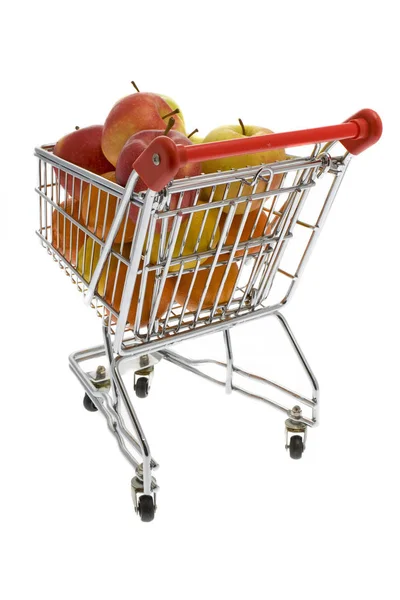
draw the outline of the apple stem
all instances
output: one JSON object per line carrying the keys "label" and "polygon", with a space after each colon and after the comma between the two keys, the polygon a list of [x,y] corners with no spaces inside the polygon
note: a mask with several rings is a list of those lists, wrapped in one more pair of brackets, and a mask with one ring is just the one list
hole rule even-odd
{"label": "apple stem", "polygon": [[140,91],[138,87],[134,81],[131,81],[132,86],[134,87],[136,91],[140,93]]}
{"label": "apple stem", "polygon": [[162,115],[162,119],[164,119],[168,117],[172,117],[170,116],[180,113],[180,109],[178,108],[176,108],[176,109],[167,114],[163,116]]}
{"label": "apple stem", "polygon": [[81,128],[79,126],[75,126],[75,130],[79,130]]}
{"label": "apple stem", "polygon": [[243,135],[246,135],[245,127],[244,126],[243,121],[239,118],[238,120],[241,126]]}
{"label": "apple stem", "polygon": [[167,135],[174,125],[175,124],[175,120],[171,117],[168,122],[167,126],[163,134],[165,136]]}
{"label": "apple stem", "polygon": [[197,128],[195,129],[188,135],[187,136],[188,139],[190,139],[190,137],[199,131]]}

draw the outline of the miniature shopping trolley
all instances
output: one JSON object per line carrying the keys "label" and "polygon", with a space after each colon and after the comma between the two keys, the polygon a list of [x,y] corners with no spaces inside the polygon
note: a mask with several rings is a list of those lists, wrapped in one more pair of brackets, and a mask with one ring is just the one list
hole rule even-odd
{"label": "miniature shopping trolley", "polygon": [[[157,137],[138,158],[125,188],[55,156],[52,144],[36,148],[35,153],[39,160],[39,183],[40,222],[37,233],[43,245],[102,320],[103,343],[96,347],[73,353],[70,357],[70,367],[84,388],[84,406],[90,411],[101,411],[123,454],[135,469],[131,485],[135,509],[144,522],[154,519],[158,487],[153,474],[158,465],[152,455],[126,383],[126,373],[133,372],[133,391],[139,399],[148,396],[155,365],[163,359],[225,387],[227,393],[235,391],[266,401],[286,414],[286,446],[292,459],[299,459],[306,447],[307,429],[318,424],[319,392],[317,381],[281,310],[292,296],[334,200],[352,156],[361,152],[379,139],[382,129],[380,118],[374,111],[364,109],[340,125],[299,131],[185,146],[177,145],[167,136]],[[305,396],[285,385],[240,369],[234,361],[230,332],[232,327],[265,316],[275,316],[288,337],[310,383],[310,394]],[[183,164],[290,147],[303,148],[303,155],[287,155],[279,162],[176,179],[177,172]],[[222,334],[226,355],[226,361],[191,360],[172,350],[172,344],[217,332]],[[268,395],[251,392],[235,383],[236,375],[243,375],[280,392],[284,402]],[[205,367],[213,362],[223,374],[220,378],[209,374]],[[146,192],[134,191],[139,178],[146,184]]]}

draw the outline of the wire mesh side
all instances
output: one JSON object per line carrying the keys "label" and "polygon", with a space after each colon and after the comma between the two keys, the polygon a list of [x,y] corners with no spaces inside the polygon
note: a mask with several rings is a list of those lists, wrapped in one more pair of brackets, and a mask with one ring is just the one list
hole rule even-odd
{"label": "wire mesh side", "polygon": [[[116,325],[120,315],[125,286],[135,258],[138,267],[133,276],[134,283],[124,311],[126,318],[120,327],[127,331],[127,337],[140,343],[163,339],[218,322],[237,319],[247,313],[286,302],[290,296],[326,214],[343,174],[343,156],[328,163],[325,155],[318,155],[316,149],[307,159],[291,158],[281,162],[237,171],[198,176],[174,182],[157,198],[146,225],[146,235],[138,236],[136,225],[143,210],[143,196],[136,196],[126,212],[99,280],[92,304],[102,318],[108,317],[112,328]],[[109,179],[71,171],[48,152],[39,158],[39,175],[40,221],[38,233],[44,244],[66,269],[81,290],[85,291],[90,282],[124,190]],[[326,171],[332,182],[318,195],[320,174]],[[306,208],[311,205],[313,217],[300,218]]]}
{"label": "wire mesh side", "polygon": [[[113,173],[98,176],[78,168],[52,155],[50,146],[47,150],[37,150],[39,173],[36,191],[39,196],[39,227],[37,234],[48,251],[77,285],[78,291],[86,293],[125,189],[116,184]],[[117,233],[110,255],[107,260],[98,284],[96,296],[91,303],[100,317],[111,317],[110,321],[115,324],[118,317],[118,293],[123,272],[127,270],[135,227],[127,210]],[[142,199],[136,194],[129,205],[139,212],[142,206]]]}

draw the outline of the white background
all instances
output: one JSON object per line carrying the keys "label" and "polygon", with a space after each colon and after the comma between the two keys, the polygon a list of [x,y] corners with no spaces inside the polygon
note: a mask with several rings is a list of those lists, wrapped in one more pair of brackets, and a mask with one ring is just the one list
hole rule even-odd
{"label": "white background", "polygon": [[[400,218],[395,141],[398,136],[398,30],[390,2],[196,2],[53,2],[40,0],[13,4],[3,16],[1,43],[2,69],[2,264],[2,371],[1,496],[2,596],[8,600],[31,598],[49,599],[94,598],[255,599],[398,598],[399,474],[398,381],[398,223]],[[82,410],[82,390],[68,368],[68,353],[101,342],[100,323],[40,246],[34,232],[38,225],[34,146],[53,141],[74,128],[103,121],[115,100],[131,92],[132,78],[143,91],[161,92],[178,99],[190,129],[198,126],[202,135],[216,126],[241,119],[279,131],[339,123],[365,106],[381,113],[385,132],[380,142],[353,161],[298,292],[286,313],[321,383],[322,426],[310,432],[308,449],[302,461],[290,461],[283,445],[283,414],[241,396],[225,396],[219,388],[162,363],[157,370],[150,398],[137,405],[154,454],[159,463],[159,511],[153,524],[142,524],[134,514],[130,497],[131,469],[119,453],[102,417]],[[236,329],[234,341],[247,361],[252,356],[264,375],[274,360],[285,367],[287,358],[271,340],[267,322]],[[206,337],[197,348],[207,355],[212,344]]]}

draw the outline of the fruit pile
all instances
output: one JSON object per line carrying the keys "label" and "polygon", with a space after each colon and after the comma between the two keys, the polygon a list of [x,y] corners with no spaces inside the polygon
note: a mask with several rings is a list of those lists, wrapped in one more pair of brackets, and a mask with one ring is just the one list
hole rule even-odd
{"label": "fruit pile", "polygon": [[[272,133],[269,129],[245,125],[240,119],[238,125],[220,127],[210,132],[203,140],[195,136],[196,130],[187,136],[182,113],[176,103],[166,96],[138,91],[121,99],[112,108],[103,125],[96,125],[76,130],[60,139],[53,149],[55,155],[121,186],[125,186],[132,171],[134,162],[156,137],[166,135],[177,144],[184,145],[263,135]],[[176,276],[171,275],[166,279],[157,313],[161,318],[168,309],[172,297],[187,310],[196,311],[201,303],[201,309],[211,308],[217,300],[219,307],[227,303],[235,289],[239,272],[238,259],[232,262],[227,273],[228,253],[222,252],[210,281],[208,265],[213,264],[213,257],[184,261],[185,256],[208,251],[217,246],[230,206],[223,209],[210,209],[193,213],[190,221],[182,220],[173,251],[173,257],[183,259],[169,267],[170,274],[180,271],[178,286]],[[61,208],[101,240],[106,240],[120,199],[74,177],[68,176],[61,170],[55,168],[56,177],[66,193]],[[52,245],[88,282],[99,259],[101,246],[55,209],[52,220]],[[268,211],[262,209],[262,200],[250,202],[250,212],[247,202],[237,203],[235,214],[224,241],[223,247],[231,247],[239,236],[239,243],[271,234],[275,221],[268,222]],[[183,165],[177,174],[176,179],[283,160],[287,156],[283,149]],[[203,188],[197,198],[195,190],[171,196],[169,210],[204,203],[264,192],[268,183],[264,178],[255,186],[245,185],[243,181],[231,184],[228,191],[223,184],[215,189]],[[100,279],[97,290],[110,306],[119,312],[127,268],[116,256],[112,255]],[[121,226],[114,240],[114,249],[128,259],[140,209],[132,205],[127,219]],[[148,324],[156,278],[154,269],[148,274],[140,321],[141,327]],[[158,221],[150,253],[152,264],[157,264],[160,254],[160,221]],[[128,318],[129,323],[135,323],[141,279],[140,274],[137,279]],[[282,177],[276,175],[270,185],[271,190],[279,187]],[[134,191],[139,193],[147,188],[139,178]],[[258,254],[260,246],[248,247],[247,254]],[[166,244],[171,233],[172,219],[168,219]],[[236,249],[235,259],[245,254],[245,249]],[[192,271],[182,273],[181,264]]]}

